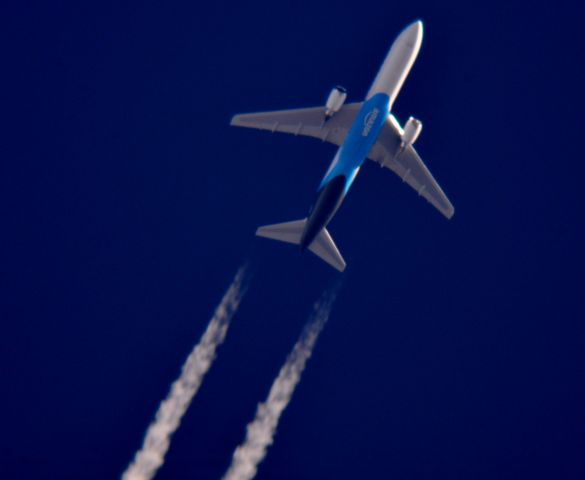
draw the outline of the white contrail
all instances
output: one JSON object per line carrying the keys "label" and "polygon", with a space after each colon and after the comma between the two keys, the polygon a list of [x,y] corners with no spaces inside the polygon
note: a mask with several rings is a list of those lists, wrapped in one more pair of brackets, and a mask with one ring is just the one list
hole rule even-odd
{"label": "white contrail", "polygon": [[272,444],[280,416],[290,401],[296,386],[299,382],[307,360],[309,359],[319,335],[329,316],[332,305],[336,295],[336,288],[332,291],[325,293],[321,299],[315,304],[313,314],[282,368],[272,386],[266,401],[258,405],[255,419],[248,426],[245,440],[234,452],[231,465],[222,480],[250,480],[255,476],[259,463],[264,459],[268,447]]}
{"label": "white contrail", "polygon": [[224,295],[205,331],[199,342],[190,353],[183,366],[179,377],[172,385],[166,399],[161,403],[154,419],[147,430],[142,447],[136,454],[134,459],[122,475],[122,480],[149,480],[153,478],[157,471],[163,464],[165,455],[169,448],[171,436],[178,428],[182,418],[199,388],[205,375],[216,356],[216,349],[224,340],[231,320],[238,307],[246,289],[246,268],[244,265],[237,273],[232,283]]}

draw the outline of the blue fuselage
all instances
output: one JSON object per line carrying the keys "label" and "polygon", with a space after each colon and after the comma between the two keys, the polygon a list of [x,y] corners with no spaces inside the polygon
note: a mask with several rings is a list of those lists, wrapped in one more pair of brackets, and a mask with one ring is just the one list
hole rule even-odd
{"label": "blue fuselage", "polygon": [[339,149],[333,161],[319,187],[316,199],[310,210],[305,228],[301,238],[301,249],[307,248],[323,228],[325,228],[337,211],[367,156],[378,137],[389,112],[389,96],[383,93],[377,93],[365,102],[351,127],[343,144]]}

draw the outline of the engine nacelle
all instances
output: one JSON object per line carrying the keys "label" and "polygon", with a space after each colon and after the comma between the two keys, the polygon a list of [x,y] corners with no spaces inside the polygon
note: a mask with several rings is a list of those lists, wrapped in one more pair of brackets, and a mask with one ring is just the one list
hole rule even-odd
{"label": "engine nacelle", "polygon": [[401,140],[401,148],[405,148],[414,144],[419,136],[422,130],[422,122],[412,117],[410,117],[405,125]]}
{"label": "engine nacelle", "polygon": [[339,111],[345,102],[347,95],[346,89],[340,86],[336,86],[330,93],[326,103],[325,114],[325,118],[326,120],[332,117],[335,113]]}

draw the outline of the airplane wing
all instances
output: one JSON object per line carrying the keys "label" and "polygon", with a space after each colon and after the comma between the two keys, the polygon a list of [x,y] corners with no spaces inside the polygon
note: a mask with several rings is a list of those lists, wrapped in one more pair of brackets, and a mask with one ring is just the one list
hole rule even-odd
{"label": "airplane wing", "polygon": [[331,118],[324,123],[325,107],[319,107],[278,111],[264,112],[237,115],[233,117],[230,124],[235,126],[279,132],[312,137],[340,146],[343,142],[351,126],[361,107],[362,102],[346,104]]}
{"label": "airplane wing", "polygon": [[435,207],[447,218],[451,218],[454,213],[454,207],[423,162],[414,148],[409,146],[400,152],[402,129],[394,117],[389,115],[376,143],[369,152],[368,158],[391,170],[395,173]]}

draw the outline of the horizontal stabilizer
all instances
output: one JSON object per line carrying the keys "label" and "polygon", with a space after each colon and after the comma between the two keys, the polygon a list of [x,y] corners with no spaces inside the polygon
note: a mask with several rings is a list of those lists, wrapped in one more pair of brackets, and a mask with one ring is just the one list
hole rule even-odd
{"label": "horizontal stabilizer", "polygon": [[332,238],[326,228],[323,228],[309,247],[309,250],[333,267],[339,271],[344,271],[346,264]]}
{"label": "horizontal stabilizer", "polygon": [[284,242],[296,244],[300,244],[301,237],[306,223],[306,219],[293,221],[259,227],[256,232],[257,236],[263,237]]}
{"label": "horizontal stabilizer", "polygon": [[[306,225],[307,219],[276,224],[259,227],[256,232],[257,236],[294,244],[300,244],[302,235]],[[323,228],[312,243],[309,245],[308,249],[327,263],[339,271],[343,271],[347,265],[344,260],[327,230]]]}

